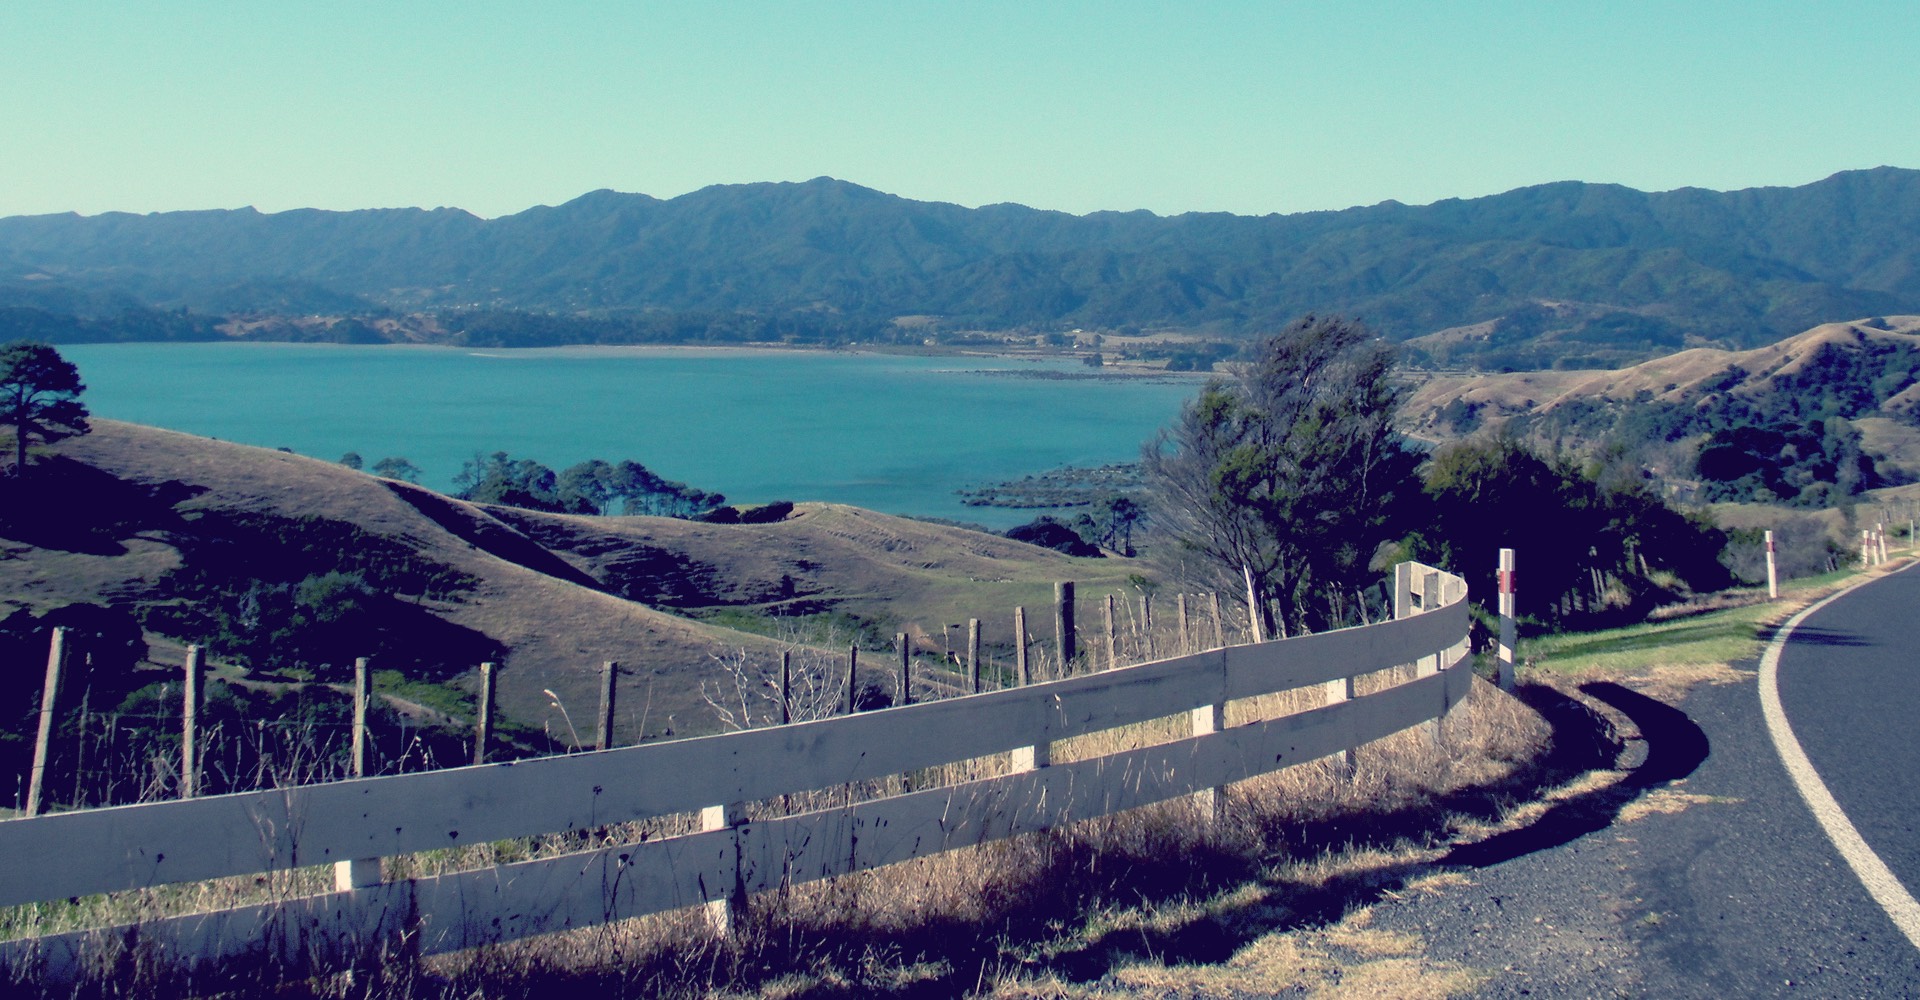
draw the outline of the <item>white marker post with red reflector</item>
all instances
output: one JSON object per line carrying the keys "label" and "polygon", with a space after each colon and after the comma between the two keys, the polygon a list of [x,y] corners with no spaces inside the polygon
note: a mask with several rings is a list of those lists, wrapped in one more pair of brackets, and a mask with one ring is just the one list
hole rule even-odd
{"label": "white marker post with red reflector", "polygon": [[1498,663],[1498,683],[1501,690],[1511,692],[1515,682],[1514,649],[1515,645],[1515,554],[1513,548],[1501,548],[1499,552],[1498,571],[1498,603],[1499,631],[1497,657]]}
{"label": "white marker post with red reflector", "polygon": [[1773,531],[1768,529],[1765,533],[1765,541],[1767,576],[1769,600],[1777,600],[1779,596],[1778,587],[1775,540]]}

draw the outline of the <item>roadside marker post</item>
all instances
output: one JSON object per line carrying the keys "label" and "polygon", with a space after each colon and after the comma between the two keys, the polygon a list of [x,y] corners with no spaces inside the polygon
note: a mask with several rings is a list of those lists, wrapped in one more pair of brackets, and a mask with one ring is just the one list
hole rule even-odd
{"label": "roadside marker post", "polygon": [[[1515,551],[1511,548],[1500,548],[1498,559],[1498,626],[1499,630],[1497,654],[1499,687],[1503,691],[1512,692],[1515,682]],[[1768,562],[1771,568],[1771,553]]]}
{"label": "roadside marker post", "polygon": [[1779,596],[1774,532],[1768,529],[1765,533],[1765,543],[1768,589],[1770,600],[1777,600]]}

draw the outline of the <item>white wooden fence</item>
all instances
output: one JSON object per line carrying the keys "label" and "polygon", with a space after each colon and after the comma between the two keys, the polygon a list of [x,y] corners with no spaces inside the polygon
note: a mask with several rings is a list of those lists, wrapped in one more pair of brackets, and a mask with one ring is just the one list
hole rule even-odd
{"label": "white wooden fence", "polygon": [[[1465,698],[1471,680],[1465,583],[1427,567],[1405,564],[1396,575],[1396,621],[1211,651],[1024,687],[817,721],[582,754],[205,798],[71,812],[0,822],[0,906],[342,862],[366,885],[320,895],[0,943],[0,965],[8,974],[58,982],[123,949],[190,971],[264,959],[291,975],[372,960],[387,953],[436,954],[691,906],[729,907],[755,892],[864,870],[1185,796],[1344,751],[1442,716]],[[690,813],[702,813],[705,831],[429,877],[382,883],[371,859]],[[1012,773],[815,811],[747,821],[743,804],[1009,752],[1015,756]],[[1140,749],[1050,766],[1047,748],[1055,741],[1191,711],[1196,736]],[[1226,702],[1340,681],[1324,707],[1225,729],[1217,724]],[[1407,663],[1419,665],[1414,679],[1349,701],[1352,677]]]}

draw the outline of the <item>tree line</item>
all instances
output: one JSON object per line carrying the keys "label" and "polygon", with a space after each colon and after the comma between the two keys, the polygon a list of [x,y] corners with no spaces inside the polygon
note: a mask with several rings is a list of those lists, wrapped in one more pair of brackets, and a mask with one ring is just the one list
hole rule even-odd
{"label": "tree line", "polygon": [[1232,378],[1214,379],[1143,451],[1154,521],[1174,540],[1171,561],[1208,588],[1239,593],[1267,636],[1351,625],[1388,613],[1390,598],[1378,582],[1384,569],[1403,559],[1419,559],[1465,576],[1475,594],[1493,594],[1496,550],[1509,546],[1523,553],[1532,617],[1558,626],[1635,616],[1683,593],[1724,588],[1736,581],[1721,559],[1729,538],[1704,514],[1680,511],[1666,502],[1657,483],[1619,448],[1589,458],[1537,453],[1511,435],[1485,434],[1424,454],[1394,428],[1394,417],[1405,390],[1394,373],[1394,350],[1361,325],[1342,318],[1308,316],[1261,342]]}

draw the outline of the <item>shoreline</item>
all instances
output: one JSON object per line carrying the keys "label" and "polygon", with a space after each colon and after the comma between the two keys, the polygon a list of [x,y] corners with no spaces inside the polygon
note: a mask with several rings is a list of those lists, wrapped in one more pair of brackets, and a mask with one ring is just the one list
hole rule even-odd
{"label": "shoreline", "polygon": [[[221,340],[177,341],[110,341],[61,343],[54,347],[87,349],[139,347],[188,348],[201,345],[271,349],[385,349],[456,352],[476,357],[629,357],[649,354],[662,357],[825,355],[893,356],[919,358],[962,358],[1039,364],[1075,362],[1094,352],[1065,349],[994,350],[968,346],[935,346],[884,344],[857,344],[823,346],[765,342],[730,344],[584,344],[528,347],[455,345],[418,342],[349,343],[233,338]],[[1220,374],[1216,372],[1167,371],[1162,365],[1128,361],[1109,361],[1099,366],[1052,376],[1063,378],[1199,381]]]}

